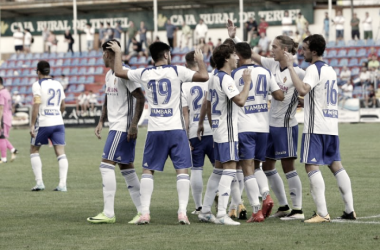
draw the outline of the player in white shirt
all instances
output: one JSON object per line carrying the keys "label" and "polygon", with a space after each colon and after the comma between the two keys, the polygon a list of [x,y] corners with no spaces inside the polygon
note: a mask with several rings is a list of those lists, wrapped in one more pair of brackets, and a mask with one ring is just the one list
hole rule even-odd
{"label": "player in white shirt", "polygon": [[311,35],[303,40],[302,52],[306,61],[312,64],[307,68],[303,82],[298,76],[291,62],[292,55],[288,52],[284,52],[287,58],[288,66],[294,86],[301,96],[305,96],[304,101],[304,126],[302,139],[301,156],[301,162],[305,164],[306,171],[309,177],[312,196],[317,208],[317,212],[309,219],[303,222],[310,223],[330,222],[330,217],[327,210],[325,195],[325,184],[321,173],[319,169],[319,165],[327,165],[335,177],[345,205],[345,209],[343,214],[339,219],[355,220],[356,216],[353,205],[353,199],[350,179],[341,162],[339,147],[338,126],[338,94],[337,77],[334,69],[322,61],[322,56],[325,50],[326,44],[324,38],[320,35]]}
{"label": "player in white shirt", "polygon": [[271,91],[274,99],[281,101],[284,99],[284,93],[277,84],[274,75],[270,71],[263,67],[252,64],[251,57],[251,49],[248,43],[237,43],[235,46],[236,52],[239,58],[239,67],[231,73],[238,89],[242,90],[244,85],[242,77],[244,69],[251,69],[251,83],[248,97],[244,106],[238,110],[239,152],[239,163],[243,170],[244,174],[245,187],[253,212],[251,218],[246,222],[259,222],[264,221],[264,217],[268,217],[273,206],[273,202],[269,194],[269,190],[262,194],[263,200],[263,207],[261,211],[260,202],[258,198],[259,194],[259,189],[255,175],[255,167],[259,168],[261,162],[265,162],[266,151],[266,147],[269,131],[268,95]]}
{"label": "player in white shirt", "polygon": [[[298,93],[295,89],[292,82],[289,70],[287,68],[287,59],[284,55],[284,51],[289,51],[295,54],[298,46],[292,39],[287,36],[277,36],[272,45],[272,53],[274,58],[266,58],[254,53],[251,55],[253,60],[271,71],[275,77],[276,81],[279,86],[285,93],[285,100],[280,102],[274,99],[271,103],[270,116],[270,133],[268,139],[268,145],[266,159],[262,167],[280,204],[278,211],[272,216],[277,217],[281,217],[288,216],[283,220],[298,219],[303,219],[304,217],[302,210],[302,185],[299,177],[295,169],[295,159],[297,158],[298,124],[294,117],[298,102]],[[285,174],[287,178],[291,197],[294,210],[290,211],[288,204],[282,179],[275,168],[276,160],[280,160]],[[268,185],[264,176],[257,178],[261,193],[268,190]],[[233,23],[229,22],[229,34],[233,39],[235,34]],[[303,79],[304,71],[295,65],[295,69],[299,77]],[[264,175],[260,168],[256,168],[256,176]]]}
{"label": "player in white shirt", "polygon": [[[230,75],[233,69],[237,68],[237,56],[232,46],[223,44],[215,48],[213,52],[213,59],[216,65],[217,70],[215,70],[214,75],[209,82],[207,100],[208,117],[212,120],[211,124],[213,131],[215,161],[215,168],[208,182],[203,205],[201,212],[198,216],[199,220],[206,222],[215,222],[216,224],[231,225],[240,225],[240,223],[234,221],[226,214],[226,210],[231,190],[231,184],[236,174],[236,164],[239,160],[238,151],[238,106],[243,107],[247,99],[251,80],[251,70],[245,70],[243,74],[244,89],[239,93],[234,81]],[[219,190],[219,197],[217,219],[211,212],[211,207],[217,190]],[[222,172],[222,174],[215,172],[217,171]]]}
{"label": "player in white shirt", "polygon": [[180,224],[190,224],[186,214],[186,210],[189,197],[189,181],[188,168],[192,167],[191,158],[191,154],[185,127],[182,111],[181,96],[181,82],[203,82],[209,79],[206,67],[203,61],[203,53],[198,49],[194,55],[199,67],[199,71],[195,72],[182,66],[174,66],[170,65],[171,60],[170,49],[169,45],[161,42],[155,42],[149,47],[152,58],[155,63],[155,67],[144,69],[130,70],[122,69],[121,62],[121,53],[120,48],[114,42],[110,47],[116,52],[115,61],[115,72],[116,76],[129,80],[141,83],[146,91],[146,96],[149,106],[149,115],[148,132],[145,145],[143,160],[143,174],[141,180],[140,195],[142,210],[142,214],[136,224],[148,224],[150,221],[150,203],[153,190],[153,177],[154,171],[163,171],[164,165],[169,155],[177,172],[177,188],[179,201],[178,220]]}
{"label": "player in white shirt", "polygon": [[[207,155],[211,163],[214,165],[215,160],[214,159],[213,140],[211,128],[207,120],[205,125],[202,137],[199,140],[197,136],[198,123],[200,119],[200,113],[202,104],[208,90],[208,82],[188,82],[182,84],[182,104],[185,123],[185,127],[188,132],[188,136],[191,147],[192,159],[192,164],[190,181],[192,193],[196,209],[191,214],[199,214],[202,207],[203,177],[202,176],[205,156]],[[199,69],[194,57],[195,51],[193,51],[186,54],[186,67],[192,70],[196,71]]]}
{"label": "player in white shirt", "polygon": [[40,61],[37,65],[38,82],[33,83],[32,87],[34,102],[32,109],[32,114],[30,130],[31,137],[31,146],[30,153],[31,163],[37,185],[31,189],[34,191],[40,191],[45,189],[42,177],[42,163],[39,154],[39,152],[41,145],[47,145],[49,138],[52,143],[57,157],[59,168],[59,176],[60,180],[58,185],[53,191],[67,191],[66,183],[68,168],[68,162],[64,151],[65,141],[65,130],[62,116],[65,106],[64,100],[65,96],[61,83],[53,79],[49,76],[50,72],[50,66],[48,62],[44,61]]}
{"label": "player in white shirt", "polygon": [[103,51],[103,60],[106,68],[110,68],[105,77],[106,82],[105,97],[101,116],[98,124],[95,130],[95,134],[100,140],[104,121],[105,122],[107,118],[109,122],[109,131],[103,152],[100,170],[102,176],[104,205],[104,210],[96,216],[86,219],[91,223],[115,223],[116,219],[114,211],[114,201],[116,190],[115,165],[119,165],[120,171],[124,178],[129,192],[133,202],[137,210],[137,214],[134,219],[129,222],[129,224],[135,224],[141,215],[140,186],[139,180],[134,168],[134,162],[137,133],[138,132],[137,125],[143,111],[145,102],[145,98],[141,89],[141,85],[137,82],[133,82],[116,76],[114,70],[115,53],[110,49],[107,48],[112,40],[120,46],[119,42],[113,39],[106,42],[102,45]]}
{"label": "player in white shirt", "polygon": [[90,89],[88,96],[88,104],[90,111],[90,115],[94,115],[95,111],[95,106],[98,102],[97,101],[97,95],[91,90]]}

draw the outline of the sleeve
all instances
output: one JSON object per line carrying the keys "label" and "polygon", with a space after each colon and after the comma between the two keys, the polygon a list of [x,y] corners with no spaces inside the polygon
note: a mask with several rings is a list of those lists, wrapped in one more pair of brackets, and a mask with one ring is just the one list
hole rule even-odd
{"label": "sleeve", "polygon": [[212,87],[211,85],[212,83],[211,79],[213,78],[210,78],[208,82],[208,86],[207,90],[208,92],[207,97],[207,101],[210,101],[211,103],[211,91],[210,91]]}
{"label": "sleeve", "polygon": [[318,83],[319,81],[319,76],[316,68],[315,65],[308,67],[305,73],[305,76],[303,80],[304,83],[310,85],[312,90]]}
{"label": "sleeve", "polygon": [[271,92],[273,92],[279,90],[280,88],[277,83],[273,74],[270,74],[269,84],[269,88]]}
{"label": "sleeve", "polygon": [[229,99],[233,99],[232,98],[240,93],[236,86],[235,81],[229,75],[225,75],[223,78],[222,83],[222,89],[225,94],[226,94]]}
{"label": "sleeve", "polygon": [[296,71],[297,74],[300,79],[303,80],[305,76],[305,71],[302,69],[298,67]]}
{"label": "sleeve", "polygon": [[128,71],[128,77],[130,81],[135,82],[140,82],[141,80],[142,71],[145,69],[138,69],[134,70],[130,69]]}
{"label": "sleeve", "polygon": [[41,96],[41,87],[39,83],[37,82],[35,82],[32,87],[33,96]]}
{"label": "sleeve", "polygon": [[64,100],[66,97],[64,90],[61,84],[61,100]]}
{"label": "sleeve", "polygon": [[184,87],[181,92],[182,107],[186,107],[188,106],[187,97],[187,87]]}
{"label": "sleeve", "polygon": [[270,58],[264,57],[262,55],[261,60],[261,65],[265,68],[269,69],[271,72],[272,70],[273,65],[275,62],[273,58]]}
{"label": "sleeve", "polygon": [[193,76],[196,72],[187,68],[186,68],[182,66],[177,66],[176,65],[179,78],[182,82],[192,82]]}

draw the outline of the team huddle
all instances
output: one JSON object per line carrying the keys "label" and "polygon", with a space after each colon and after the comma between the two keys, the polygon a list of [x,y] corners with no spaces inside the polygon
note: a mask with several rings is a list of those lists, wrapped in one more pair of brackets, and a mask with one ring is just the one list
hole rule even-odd
{"label": "team huddle", "polygon": [[[302,185],[294,165],[297,157],[298,124],[295,118],[296,109],[299,104],[304,106],[305,118],[301,146],[301,160],[309,177],[312,197],[317,207],[316,213],[304,223],[330,222],[330,217],[326,206],[324,181],[318,165],[327,165],[336,178],[345,206],[343,214],[339,219],[357,219],[354,210],[350,178],[342,166],[339,152],[337,91],[336,72],[321,59],[327,43],[321,35],[311,35],[303,41],[302,51],[306,61],[312,63],[305,71],[293,64],[293,55],[297,53],[298,44],[287,36],[279,36],[273,41],[272,50],[273,58],[265,58],[253,52],[248,44],[235,37],[236,27],[229,20],[228,27],[229,39],[215,49],[210,60],[214,70],[208,74],[202,52],[198,50],[186,53],[186,67],[171,65],[170,45],[156,41],[149,48],[155,67],[134,70],[122,65],[120,43],[115,40],[106,41],[102,46],[104,63],[110,70],[106,76],[106,95],[99,123],[95,130],[96,135],[100,140],[103,123],[107,118],[110,125],[100,165],[103,185],[104,208],[101,213],[86,220],[92,223],[113,223],[117,220],[114,211],[114,199],[116,191],[115,167],[117,163],[137,211],[130,224],[149,224],[151,199],[154,187],[154,171],[163,171],[166,160],[169,155],[177,172],[178,212],[178,223],[190,224],[187,214],[190,185],[195,205],[194,213],[200,221],[226,225],[241,225],[232,218],[246,219],[248,223],[261,222],[270,216],[288,220],[305,220],[302,208]],[[34,100],[31,133],[32,137],[31,160],[37,183],[33,191],[43,190],[41,163],[38,152],[40,146],[47,143],[47,137],[51,140],[55,148],[60,170],[60,182],[55,191],[66,191],[66,180],[68,164],[64,150],[64,134],[63,123],[60,113],[64,107],[64,93],[54,80],[48,78],[50,66],[41,60],[37,68],[40,80],[33,85]],[[143,171],[140,182],[134,167],[135,148],[138,131],[137,126],[143,110],[146,97],[149,105],[149,116],[148,131],[142,161]],[[202,201],[203,185],[202,174],[206,154],[214,166]],[[280,160],[287,179],[292,206],[288,202],[283,182],[275,167],[276,160]],[[249,219],[241,198],[244,189],[252,209],[252,214]],[[269,185],[280,203],[277,211],[271,215],[274,203],[269,193]],[[216,199],[218,212],[213,215],[211,208]],[[228,213],[227,206],[231,195],[231,201]],[[144,98],[142,86],[146,93]],[[188,171],[191,167],[191,178]],[[271,96],[270,109],[268,104]]]}

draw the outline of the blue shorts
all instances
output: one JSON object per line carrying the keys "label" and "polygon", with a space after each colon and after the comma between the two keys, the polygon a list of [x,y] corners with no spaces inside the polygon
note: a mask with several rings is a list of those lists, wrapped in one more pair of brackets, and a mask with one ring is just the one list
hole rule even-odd
{"label": "blue shorts", "polygon": [[169,155],[173,163],[175,169],[184,169],[191,168],[192,166],[191,152],[188,139],[185,130],[172,130],[170,131],[148,131],[146,139],[142,166],[146,169],[158,171],[163,171],[166,160]]}
{"label": "blue shorts", "polygon": [[57,126],[41,127],[36,127],[34,133],[35,131],[35,138],[31,138],[31,145],[36,146],[47,145],[48,143],[48,139],[50,139],[53,145],[65,145],[65,130],[64,125],[55,125]]}
{"label": "blue shorts", "polygon": [[206,155],[207,155],[211,163],[214,165],[215,161],[213,143],[213,136],[209,135],[211,136],[202,136],[201,142],[198,138],[194,138],[190,139],[191,146],[193,147],[193,150],[191,151],[192,155],[193,167],[200,167],[204,166],[204,159]]}
{"label": "blue shorts", "polygon": [[291,127],[274,127],[270,126],[270,132],[268,138],[266,154],[266,158],[272,159],[274,160],[278,160],[286,158],[297,158],[298,133],[298,125]]}
{"label": "blue shorts", "polygon": [[238,142],[214,143],[214,148],[215,160],[219,161],[222,163],[228,162],[231,161],[239,161],[239,156],[238,158],[239,153]]}
{"label": "blue shorts", "polygon": [[103,150],[102,158],[108,160],[118,163],[124,164],[128,164],[134,162],[135,152],[136,140],[134,139],[127,142],[127,137],[128,133],[126,132],[118,131],[114,130],[110,130]]}
{"label": "blue shorts", "polygon": [[265,161],[266,147],[267,143],[268,133],[250,132],[243,132],[238,134],[239,142],[239,159],[242,160],[246,160],[253,159],[261,161]]}
{"label": "blue shorts", "polygon": [[317,165],[331,165],[335,161],[341,161],[339,146],[339,137],[335,135],[310,134],[305,133],[302,135],[301,156],[301,163]]}

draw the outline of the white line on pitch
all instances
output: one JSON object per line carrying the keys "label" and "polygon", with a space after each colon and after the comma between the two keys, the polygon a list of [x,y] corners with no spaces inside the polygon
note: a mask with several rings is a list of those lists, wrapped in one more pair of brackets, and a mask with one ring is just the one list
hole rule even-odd
{"label": "white line on pitch", "polygon": [[364,217],[357,217],[357,219],[365,219],[372,218],[376,218],[380,217],[380,213],[379,215],[370,216]]}
{"label": "white line on pitch", "polygon": [[348,220],[330,220],[333,222],[342,223],[346,223],[361,224],[380,224],[380,222],[370,221],[364,221]]}

